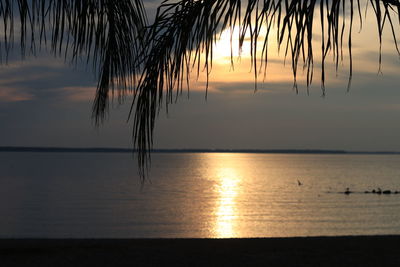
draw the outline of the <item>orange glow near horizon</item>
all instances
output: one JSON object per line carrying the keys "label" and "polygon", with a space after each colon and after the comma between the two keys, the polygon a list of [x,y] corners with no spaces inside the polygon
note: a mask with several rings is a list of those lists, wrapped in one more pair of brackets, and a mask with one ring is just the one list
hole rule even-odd
{"label": "orange glow near horizon", "polygon": [[[250,86],[244,86],[243,90],[254,89],[253,85],[255,77],[250,54],[251,48],[250,33],[247,33],[241,49],[239,49],[239,27],[234,27],[233,29],[229,28],[224,30],[217,36],[216,41],[213,46],[212,70],[209,77],[209,91],[219,92],[218,88],[220,84],[233,83],[245,83]],[[268,64],[267,73],[264,78],[264,68],[260,69],[261,65],[262,48],[267,29],[262,29],[258,38],[257,55],[257,64],[258,81],[262,82],[275,83],[282,82],[290,84],[293,80],[292,72],[289,65],[285,66],[283,56],[279,55],[276,42],[271,41],[268,48]],[[206,71],[200,71],[198,79],[192,79],[192,89],[201,91],[204,90],[204,85],[207,79]],[[269,36],[270,40],[276,40],[276,32],[272,29]]]}
{"label": "orange glow near horizon", "polygon": [[[239,49],[239,26],[223,30],[217,37],[213,49],[213,63],[209,78],[209,91],[216,92],[221,92],[220,87],[230,84],[236,84],[235,88],[240,90],[233,90],[234,94],[255,89],[253,85],[255,77],[250,55],[251,45],[249,32],[245,37],[242,49]],[[291,67],[290,51],[285,59],[286,42],[282,44],[280,54],[278,50],[276,27],[272,26],[269,34],[268,57],[268,62],[265,75],[264,68],[260,69],[261,63],[264,59],[261,56],[267,28],[262,27],[258,38],[257,53],[257,80],[260,85],[264,83],[267,88],[275,88],[273,84],[293,84],[293,73]],[[379,41],[376,34],[370,34],[376,31],[376,25],[374,16],[367,16],[364,22],[364,29],[360,32],[356,32],[359,26],[357,21],[353,26],[353,74],[362,73],[378,74]],[[349,53],[347,49],[347,39],[345,38],[343,44],[343,60],[340,64],[338,74],[336,71],[332,51],[326,59],[326,75],[327,84],[331,85],[347,87],[349,72]],[[314,54],[314,84],[318,86],[321,73],[320,65],[321,59],[321,33],[319,21],[314,24],[313,40]],[[396,55],[390,29],[385,29],[383,37],[385,41],[382,52]],[[203,91],[207,80],[206,72],[204,71],[199,74],[197,81],[193,80],[191,89]],[[306,86],[306,70],[300,62],[297,70],[297,81],[302,88]],[[393,74],[397,72],[397,66],[391,62],[387,62],[382,65],[385,73]],[[349,30],[347,26],[345,30],[346,37]],[[370,45],[365,46],[366,42]],[[319,90],[319,86],[315,87]]]}

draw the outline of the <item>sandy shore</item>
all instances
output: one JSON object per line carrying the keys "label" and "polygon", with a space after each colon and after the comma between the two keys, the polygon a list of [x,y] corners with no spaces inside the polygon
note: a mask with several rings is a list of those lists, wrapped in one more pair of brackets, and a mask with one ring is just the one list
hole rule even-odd
{"label": "sandy shore", "polygon": [[400,236],[358,236],[356,237],[323,237],[301,238],[271,238],[249,239],[113,239],[82,240],[72,239],[67,240],[7,239],[0,240],[0,266],[53,266],[57,267],[68,266],[205,266],[328,266],[400,266]]}

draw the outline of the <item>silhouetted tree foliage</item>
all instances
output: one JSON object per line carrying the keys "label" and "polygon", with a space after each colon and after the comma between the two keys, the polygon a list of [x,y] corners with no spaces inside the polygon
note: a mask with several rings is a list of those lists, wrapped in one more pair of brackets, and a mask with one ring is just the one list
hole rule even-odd
{"label": "silhouetted tree foliage", "polygon": [[[98,75],[98,85],[93,107],[93,117],[97,124],[103,120],[107,111],[110,95],[122,101],[127,93],[131,92],[134,98],[130,114],[133,118],[133,136],[134,144],[138,151],[139,164],[142,178],[150,160],[148,151],[153,146],[153,132],[156,118],[163,104],[168,107],[189,83],[189,73],[205,71],[207,78],[206,91],[208,86],[208,76],[212,68],[213,52],[213,45],[218,39],[218,34],[224,30],[238,28],[239,47],[241,48],[246,38],[250,38],[252,67],[256,84],[260,71],[266,72],[268,60],[269,44],[275,41],[286,57],[290,57],[294,84],[297,91],[297,76],[299,68],[305,70],[307,88],[312,84],[314,73],[314,52],[318,49],[321,67],[320,81],[323,95],[325,91],[325,62],[328,54],[332,53],[337,70],[343,58],[343,49],[347,49],[349,68],[349,87],[353,71],[352,58],[352,47],[353,21],[358,19],[362,28],[364,9],[371,8],[375,16],[380,44],[385,26],[390,28],[397,51],[396,28],[400,21],[400,0],[246,0],[165,0],[159,6],[153,23],[148,24],[142,0],[0,0],[0,18],[3,30],[0,50],[2,57],[7,56],[14,45],[14,36],[18,32],[20,50],[22,55],[27,51],[34,53],[42,47],[50,48],[53,54],[75,62],[82,57],[91,65]],[[316,48],[312,38],[316,33],[321,35],[320,47]],[[271,40],[271,30],[276,32],[276,40]]]}

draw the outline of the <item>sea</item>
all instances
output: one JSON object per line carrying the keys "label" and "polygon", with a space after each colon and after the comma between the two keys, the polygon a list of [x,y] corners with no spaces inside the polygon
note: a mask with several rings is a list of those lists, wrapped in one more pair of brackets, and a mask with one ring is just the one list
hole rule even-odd
{"label": "sea", "polygon": [[[400,155],[340,154],[197,153],[153,153],[150,171],[144,182],[139,178],[136,159],[131,153],[71,153],[1,152],[0,157],[0,238],[231,238],[365,235],[379,235],[400,234],[400,194],[395,193],[400,190]],[[370,193],[379,190],[390,190],[391,194]]]}

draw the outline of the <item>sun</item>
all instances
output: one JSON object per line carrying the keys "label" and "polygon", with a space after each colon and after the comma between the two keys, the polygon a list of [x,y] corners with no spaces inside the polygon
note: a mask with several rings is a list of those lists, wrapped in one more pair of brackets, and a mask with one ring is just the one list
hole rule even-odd
{"label": "sun", "polygon": [[239,49],[239,36],[240,32],[238,27],[234,27],[233,29],[226,29],[222,31],[218,36],[217,34],[217,40],[214,45],[213,48],[214,59],[219,63],[226,63],[231,62],[231,57],[232,55],[234,60],[240,57],[245,57],[249,56],[250,46],[250,41],[245,40],[241,49]]}

